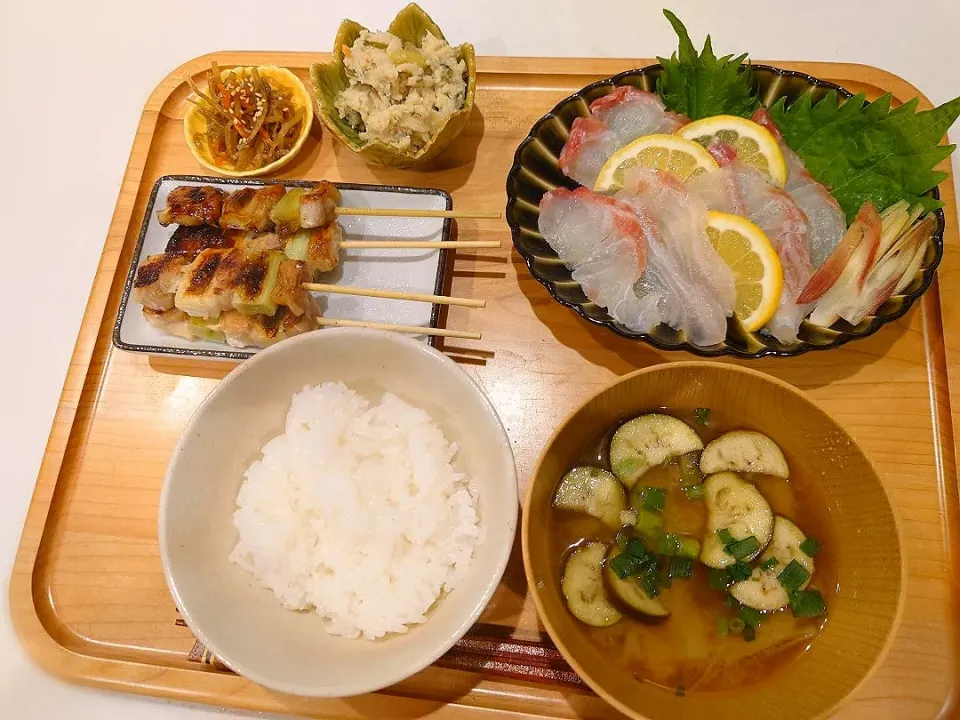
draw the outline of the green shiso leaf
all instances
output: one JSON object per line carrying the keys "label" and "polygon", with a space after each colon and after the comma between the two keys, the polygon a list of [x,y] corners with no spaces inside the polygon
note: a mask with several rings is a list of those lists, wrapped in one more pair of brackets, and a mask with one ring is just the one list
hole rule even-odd
{"label": "green shiso leaf", "polygon": [[810,93],[806,93],[788,105],[785,98],[780,98],[770,109],[771,116],[790,147],[798,154],[813,177],[829,188],[851,222],[865,201],[871,201],[881,210],[901,200],[920,205],[927,211],[940,207],[942,203],[922,195],[947,178],[948,174],[932,169],[949,156],[956,146],[939,144],[948,129],[960,115],[960,97],[932,110],[917,112],[916,98],[892,110],[890,93],[868,104],[863,93],[841,102],[834,90],[814,104]]}
{"label": "green shiso leaf", "polygon": [[718,59],[713,52],[711,37],[707,36],[702,52],[698,53],[682,23],[671,11],[664,9],[664,14],[673,27],[679,38],[678,52],[673,54],[670,59],[658,58],[664,69],[657,82],[656,90],[669,110],[684,114],[692,120],[723,114],[749,116],[760,104],[752,87],[749,66],[741,64],[748,58],[746,54],[735,57],[729,54]]}

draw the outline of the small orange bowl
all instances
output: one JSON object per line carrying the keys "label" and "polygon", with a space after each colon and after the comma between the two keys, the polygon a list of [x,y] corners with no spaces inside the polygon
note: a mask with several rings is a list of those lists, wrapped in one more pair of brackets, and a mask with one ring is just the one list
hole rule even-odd
{"label": "small orange bowl", "polygon": [[[310,132],[314,116],[313,103],[302,81],[289,69],[277,66],[257,66],[258,73],[263,77],[271,79],[293,93],[293,103],[304,110],[304,121],[297,140],[288,152],[278,159],[264,166],[241,171],[218,165],[207,149],[198,146],[194,139],[195,134],[205,134],[207,126],[207,121],[194,104],[190,103],[183,120],[183,130],[185,141],[195,159],[205,168],[218,174],[230,177],[252,177],[266,175],[278,170],[289,163],[301,149]],[[252,67],[222,68],[227,70],[250,71]]]}
{"label": "small orange bowl", "polygon": [[[525,572],[540,618],[562,655],[593,690],[621,712],[636,720],[674,720],[679,718],[808,720],[829,714],[865,681],[882,659],[898,623],[903,603],[905,567],[896,516],[877,472],[855,441],[840,425],[802,391],[762,373],[714,362],[679,362],[650,367],[625,376],[590,399],[565,420],[546,445],[534,471],[523,509],[522,542]],[[722,691],[689,690],[683,695],[648,682],[638,682],[632,672],[590,641],[583,627],[567,609],[559,584],[560,561],[550,543],[552,497],[560,478],[603,433],[628,418],[661,407],[686,408],[722,408],[724,415],[739,425],[764,431],[780,445],[794,471],[790,482],[815,483],[814,494],[826,500],[831,557],[840,589],[828,602],[829,617],[820,634],[799,658],[754,684]]]}

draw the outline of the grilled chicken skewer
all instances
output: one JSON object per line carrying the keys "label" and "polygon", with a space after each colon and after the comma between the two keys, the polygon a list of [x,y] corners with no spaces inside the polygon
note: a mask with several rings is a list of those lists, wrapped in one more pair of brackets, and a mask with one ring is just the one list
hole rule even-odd
{"label": "grilled chicken skewer", "polygon": [[[336,186],[323,181],[312,188],[295,188],[288,192],[279,184],[240,189],[227,195],[212,187],[181,186],[169,192],[166,208],[158,214],[162,224],[179,223],[162,254],[147,257],[135,273],[133,299],[143,305],[145,320],[166,333],[186,338],[220,341],[236,346],[266,346],[281,339],[316,328],[317,308],[308,290],[314,277],[337,267],[343,234],[336,219],[340,196]],[[336,287],[337,292],[402,299],[482,306],[483,302],[362,289]]]}
{"label": "grilled chicken skewer", "polygon": [[[295,187],[288,190],[281,184],[266,185],[256,189],[249,187],[239,189],[225,196],[221,191],[209,186],[181,186],[171,191],[167,198],[167,207],[158,213],[159,222],[165,226],[172,223],[194,226],[207,224],[229,229],[263,231],[274,227],[279,237],[289,237],[299,230],[323,227],[333,222],[342,215],[442,218],[479,218],[498,219],[502,215],[498,212],[456,211],[400,208],[339,208],[341,197],[337,187],[328,181],[320,181],[312,188]],[[396,241],[395,248],[405,247],[402,241]]]}
{"label": "grilled chicken skewer", "polygon": [[224,311],[233,310],[249,315],[260,314],[273,315],[279,306],[286,307],[296,315],[304,314],[312,304],[312,298],[303,287],[309,276],[306,263],[290,259],[280,251],[274,250],[248,255],[240,247],[203,249],[191,262],[184,256],[168,253],[148,257],[135,274],[133,286],[133,299],[148,309],[161,312],[175,308],[195,317],[216,318]]}
{"label": "grilled chicken skewer", "polygon": [[144,308],[144,318],[153,326],[168,334],[192,340],[200,339],[227,343],[234,347],[267,347],[281,340],[316,329],[316,318],[313,314],[295,315],[286,308],[280,308],[273,316],[259,315],[243,315],[235,311],[224,312],[216,319],[205,321],[192,317],[177,309],[157,311]]}

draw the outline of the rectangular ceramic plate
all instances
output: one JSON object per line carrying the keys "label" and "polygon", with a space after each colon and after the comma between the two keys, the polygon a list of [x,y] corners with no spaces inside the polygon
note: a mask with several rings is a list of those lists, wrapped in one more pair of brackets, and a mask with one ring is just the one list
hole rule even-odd
{"label": "rectangular ceramic plate", "polygon": [[[113,342],[120,349],[154,355],[175,355],[233,360],[242,360],[258,352],[258,348],[236,348],[210,341],[192,341],[165,334],[145,321],[138,303],[130,302],[131,288],[137,268],[144,257],[162,252],[177,226],[162,227],[156,213],[165,206],[168,192],[180,185],[210,185],[229,192],[245,186],[262,186],[270,183],[251,179],[230,179],[198,176],[168,175],[160,178],[154,185],[141,228],[139,239],[127,277],[114,331]],[[339,267],[316,280],[322,283],[440,295],[443,289],[446,260],[445,250],[351,249],[341,251]],[[438,306],[425,303],[333,294],[313,293],[325,317],[428,327],[437,327]],[[339,219],[345,241],[368,240],[396,240],[440,241],[450,239],[450,219],[344,216]],[[342,194],[342,207],[365,207],[446,210],[453,208],[450,194],[440,190],[407,187],[335,183]],[[303,181],[283,181],[286,187],[311,187],[314,183]]]}

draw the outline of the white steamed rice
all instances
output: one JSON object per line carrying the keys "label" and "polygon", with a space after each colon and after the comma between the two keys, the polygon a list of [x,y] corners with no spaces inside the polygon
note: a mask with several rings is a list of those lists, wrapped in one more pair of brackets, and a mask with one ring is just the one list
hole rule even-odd
{"label": "white steamed rice", "polygon": [[245,474],[232,520],[240,539],[230,558],[276,594],[284,608],[317,611],[331,635],[376,639],[388,633],[401,633],[426,620],[426,614],[442,593],[451,591],[463,580],[482,536],[475,487],[451,465],[457,449],[425,412],[388,393],[375,406],[341,383],[329,382],[297,392],[287,415],[285,432],[267,443]]}

